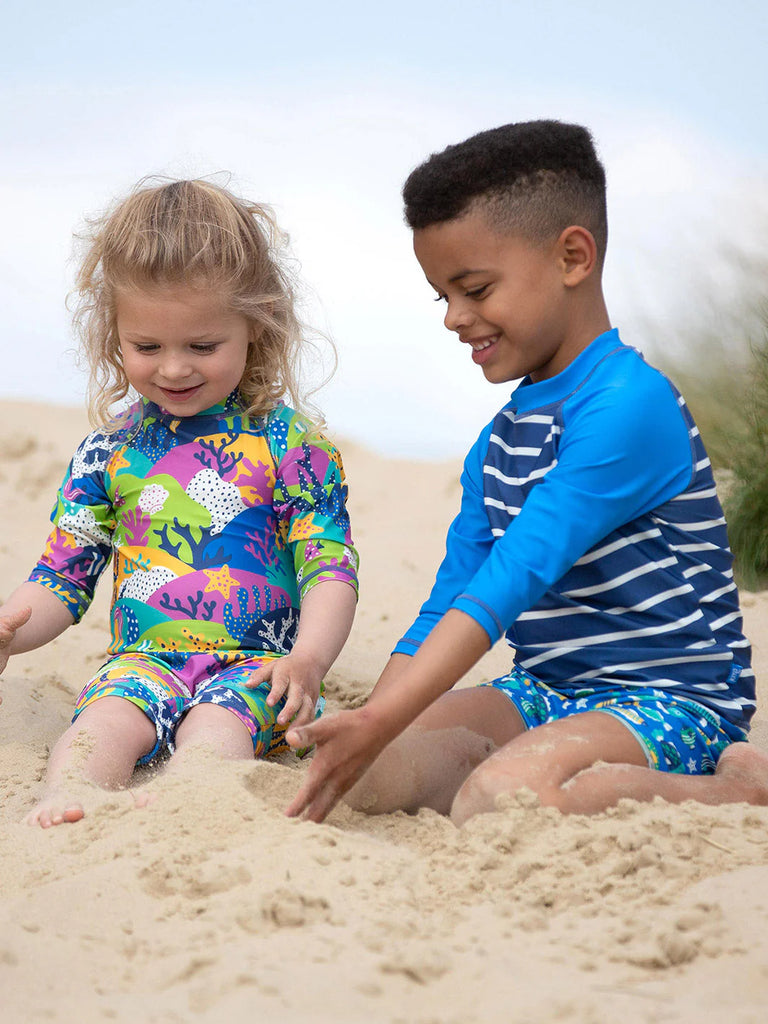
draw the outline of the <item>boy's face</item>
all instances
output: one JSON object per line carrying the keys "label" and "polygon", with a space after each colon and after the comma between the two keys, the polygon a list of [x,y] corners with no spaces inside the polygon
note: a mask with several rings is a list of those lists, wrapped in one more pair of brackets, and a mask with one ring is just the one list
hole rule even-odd
{"label": "boy's face", "polygon": [[436,224],[414,232],[415,254],[429,282],[447,306],[444,322],[448,329],[457,332],[460,341],[471,347],[471,357],[491,383],[502,383],[529,375],[535,381],[555,376],[578,354],[570,351],[567,309],[567,289],[557,244],[538,246],[516,235],[502,235],[491,229],[482,213],[471,213],[457,219]]}

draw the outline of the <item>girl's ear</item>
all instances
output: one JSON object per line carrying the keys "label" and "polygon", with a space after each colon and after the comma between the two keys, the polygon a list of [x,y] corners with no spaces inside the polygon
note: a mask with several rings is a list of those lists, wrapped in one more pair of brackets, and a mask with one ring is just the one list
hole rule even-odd
{"label": "girl's ear", "polygon": [[574,225],[565,228],[557,240],[557,247],[558,257],[563,277],[563,282],[566,287],[573,287],[580,283],[592,274],[597,266],[597,246],[593,235],[589,230],[581,226]]}

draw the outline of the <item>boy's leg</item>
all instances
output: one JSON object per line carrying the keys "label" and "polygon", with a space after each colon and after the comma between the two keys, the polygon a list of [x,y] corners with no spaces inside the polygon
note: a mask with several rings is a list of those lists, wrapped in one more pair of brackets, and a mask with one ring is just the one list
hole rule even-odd
{"label": "boy's leg", "polygon": [[458,826],[476,814],[494,810],[496,797],[526,788],[535,792],[543,806],[554,806],[566,813],[590,814],[599,812],[625,798],[647,801],[657,796],[674,803],[690,800],[711,804],[743,801],[754,803],[768,803],[768,757],[738,743],[728,747],[721,757],[715,775],[688,775],[649,769],[644,750],[629,728],[612,715],[601,712],[584,712],[542,725],[513,740],[478,767],[461,787],[451,808],[451,817]]}
{"label": "boy's leg", "polygon": [[86,782],[108,789],[122,788],[129,782],[137,761],[151,751],[157,743],[156,727],[139,707],[122,697],[106,696],[88,704],[58,741],[50,754],[43,796],[27,817],[27,822],[45,827],[80,820],[84,815],[82,803],[74,791],[79,783]]}
{"label": "boy's leg", "polygon": [[414,812],[421,807],[428,807],[447,815],[459,789],[473,770],[491,756],[496,749],[505,745],[525,731],[523,722],[513,703],[502,693],[492,687],[483,686],[449,691],[432,704],[404,732],[385,748],[365,774],[348,793],[344,800],[354,809],[374,814],[390,812],[399,809]]}

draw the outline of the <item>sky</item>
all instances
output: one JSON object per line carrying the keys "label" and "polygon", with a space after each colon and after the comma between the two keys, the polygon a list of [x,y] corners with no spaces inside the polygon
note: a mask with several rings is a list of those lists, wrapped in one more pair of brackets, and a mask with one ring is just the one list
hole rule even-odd
{"label": "sky", "polygon": [[542,117],[581,122],[591,128],[608,174],[610,239],[605,281],[609,309],[624,338],[653,357],[671,329],[713,299],[727,304],[731,293],[719,262],[725,249],[765,252],[768,169],[768,78],[763,51],[768,32],[768,7],[763,0],[650,0],[634,6],[596,0],[477,3],[390,0],[387,4],[219,1],[19,3],[6,0],[0,14],[0,199],[4,228],[0,240],[0,297],[3,364],[0,397],[27,397],[68,405],[82,403],[85,379],[73,356],[74,338],[64,301],[74,276],[73,233],[146,175],[213,176],[243,195],[270,204],[287,234],[303,286],[303,315],[335,342],[339,368],[316,398],[334,436],[351,438],[393,458],[459,457],[509,395],[510,385],[489,385],[454,336],[448,333],[412,252],[410,233],[403,223],[399,189],[410,170],[433,152],[496,124]]}

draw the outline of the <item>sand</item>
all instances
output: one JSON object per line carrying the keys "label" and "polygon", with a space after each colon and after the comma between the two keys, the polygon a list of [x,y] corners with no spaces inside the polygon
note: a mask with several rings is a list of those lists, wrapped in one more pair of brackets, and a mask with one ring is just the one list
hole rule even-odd
{"label": "sand", "polygon": [[[136,810],[129,793],[97,795],[92,812],[79,824],[42,831],[21,823],[39,790],[49,746],[67,726],[76,689],[102,661],[107,641],[108,587],[103,586],[88,617],[46,649],[13,659],[0,682],[0,1020],[5,1024],[114,1021],[147,1024],[270,1020],[373,1024],[470,1024],[474,1022],[658,1022],[765,1022],[768,1003],[768,808],[624,803],[594,818],[565,817],[521,797],[459,829],[433,812],[365,817],[342,807],[322,826],[286,819],[282,812],[307,768],[302,762],[223,764],[201,754],[185,776],[142,778],[158,795],[152,806]],[[352,638],[327,680],[331,708],[358,705],[427,591],[458,496],[458,465],[387,461],[349,445],[344,447],[355,536],[362,555],[362,596]],[[81,412],[0,402],[0,489],[4,505],[0,600],[24,577],[42,549],[53,496],[71,451],[88,428]],[[747,632],[754,644],[758,682],[768,687],[768,593],[742,595]],[[510,653],[499,645],[470,676],[469,682],[496,675],[510,663]],[[755,743],[768,750],[768,705],[764,702],[752,733]]]}

